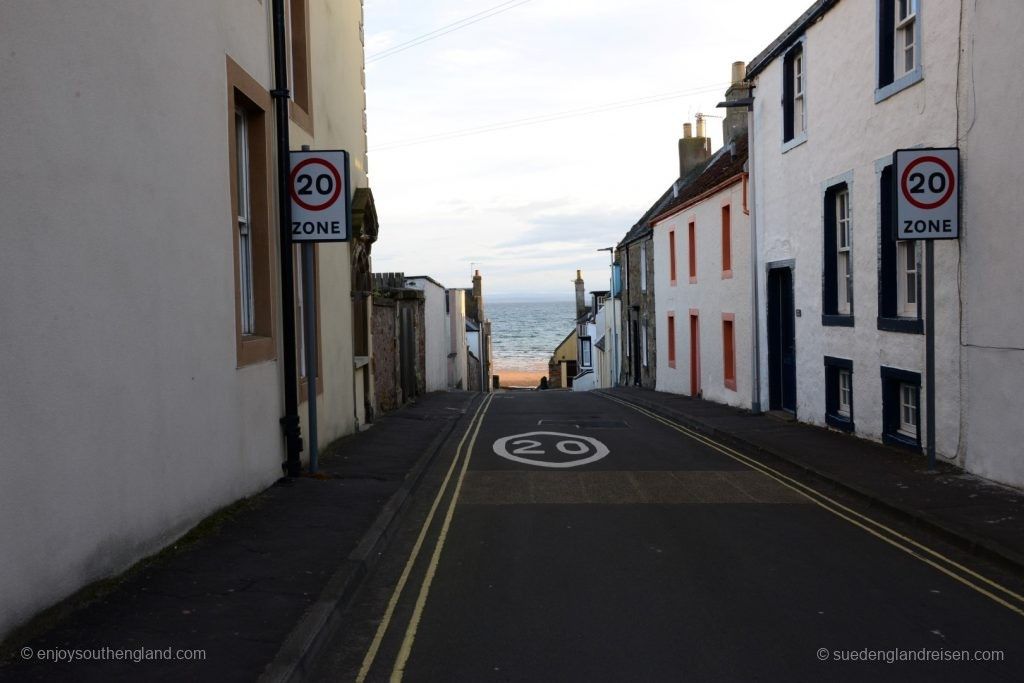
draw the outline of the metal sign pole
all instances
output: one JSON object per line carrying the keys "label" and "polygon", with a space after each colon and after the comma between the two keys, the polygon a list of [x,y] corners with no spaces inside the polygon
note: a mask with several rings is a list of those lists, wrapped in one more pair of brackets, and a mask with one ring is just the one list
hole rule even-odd
{"label": "metal sign pole", "polygon": [[316,313],[315,255],[313,242],[303,242],[302,247],[303,297],[305,318],[304,323],[305,354],[307,382],[308,432],[309,436],[309,474],[316,474],[318,470],[317,390]]}
{"label": "metal sign pole", "polygon": [[926,297],[926,405],[926,427],[928,470],[934,470],[936,465],[935,430],[935,337],[934,310],[934,240],[926,240],[926,271],[925,275]]}

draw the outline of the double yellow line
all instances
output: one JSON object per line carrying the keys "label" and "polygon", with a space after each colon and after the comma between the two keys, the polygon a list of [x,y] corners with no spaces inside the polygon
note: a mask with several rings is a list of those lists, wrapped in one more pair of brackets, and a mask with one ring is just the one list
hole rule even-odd
{"label": "double yellow line", "polygon": [[[356,679],[357,683],[363,683],[370,671],[378,654],[384,637],[390,626],[395,610],[423,546],[436,513],[447,490],[460,459],[462,464],[423,580],[390,677],[393,682],[401,681],[411,650],[452,519],[480,427],[494,395],[490,393],[479,405],[467,429],[459,443],[455,454],[422,527],[369,648],[366,653]],[[464,448],[469,437],[468,447]]]}
{"label": "double yellow line", "polygon": [[675,430],[700,443],[761,473],[806,498],[811,502],[974,590],[1019,615],[1024,616],[1024,600],[1023,596],[883,524],[762,463],[680,424],[630,402],[599,392],[606,399],[629,408]]}

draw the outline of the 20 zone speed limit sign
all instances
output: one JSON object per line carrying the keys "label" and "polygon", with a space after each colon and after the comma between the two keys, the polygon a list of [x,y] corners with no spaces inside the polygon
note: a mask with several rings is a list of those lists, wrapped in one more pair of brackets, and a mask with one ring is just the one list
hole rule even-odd
{"label": "20 zone speed limit sign", "polygon": [[292,210],[291,237],[293,242],[314,242],[347,241],[350,237],[350,203],[348,153],[340,150],[330,151],[290,151],[290,167],[289,190]]}
{"label": "20 zone speed limit sign", "polygon": [[959,235],[959,150],[955,148],[901,149],[894,153],[894,178],[896,185],[896,240],[945,239],[957,239]]}

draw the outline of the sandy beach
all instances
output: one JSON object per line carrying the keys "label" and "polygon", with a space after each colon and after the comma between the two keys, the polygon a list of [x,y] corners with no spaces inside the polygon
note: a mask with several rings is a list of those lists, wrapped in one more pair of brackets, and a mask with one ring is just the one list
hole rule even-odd
{"label": "sandy beach", "polygon": [[505,388],[512,387],[537,387],[541,378],[547,374],[543,371],[523,371],[501,370],[494,373],[500,377],[500,386]]}

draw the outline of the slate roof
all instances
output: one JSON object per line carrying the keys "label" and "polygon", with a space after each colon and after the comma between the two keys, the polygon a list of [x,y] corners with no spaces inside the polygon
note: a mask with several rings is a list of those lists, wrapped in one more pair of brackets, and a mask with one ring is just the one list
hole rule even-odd
{"label": "slate roof", "polygon": [[634,224],[617,246],[621,248],[650,235],[652,231],[651,219],[656,215],[661,212],[662,207],[672,198],[673,191],[673,187],[670,186],[661,196],[643,215],[638,222]]}
{"label": "slate roof", "polygon": [[801,16],[760,53],[749,62],[746,71],[746,76],[748,80],[754,77],[798,39],[804,32],[807,27],[837,4],[840,0],[816,0]]}
{"label": "slate roof", "polygon": [[744,135],[738,137],[734,142],[722,148],[706,162],[698,168],[699,175],[681,188],[676,196],[665,202],[659,211],[649,219],[652,224],[662,217],[680,208],[711,189],[743,172],[748,156],[748,138]]}

